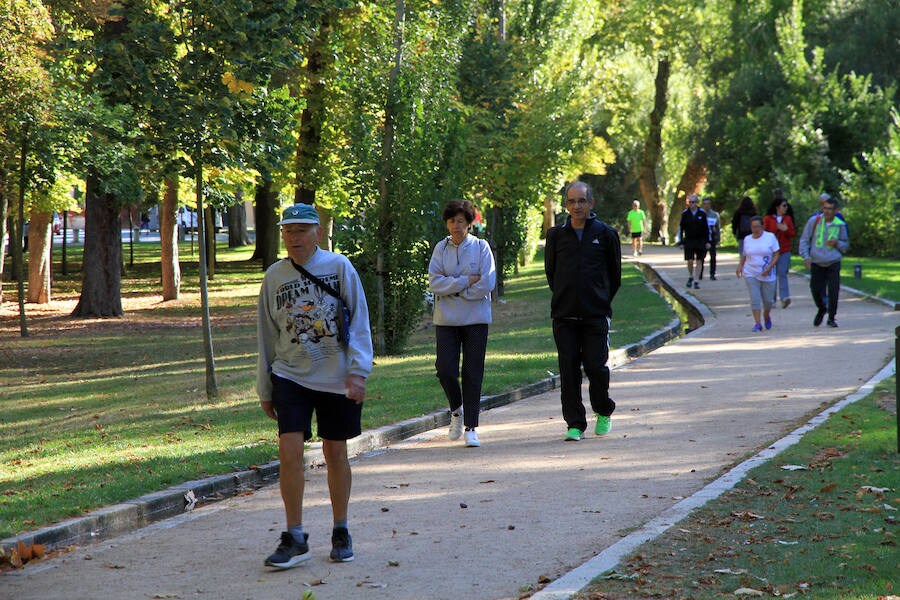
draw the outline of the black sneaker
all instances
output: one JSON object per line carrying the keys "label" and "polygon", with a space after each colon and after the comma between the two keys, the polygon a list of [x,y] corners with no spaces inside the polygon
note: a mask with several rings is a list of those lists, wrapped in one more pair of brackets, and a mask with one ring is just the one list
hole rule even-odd
{"label": "black sneaker", "polygon": [[347,528],[334,528],[332,534],[332,549],[330,555],[330,560],[334,562],[349,562],[354,560],[354,555],[352,547],[352,540]]}
{"label": "black sneaker", "polygon": [[826,322],[829,327],[836,328],[838,327],[838,325],[834,319],[830,319]]}
{"label": "black sneaker", "polygon": [[694,281],[692,277],[688,279],[686,286],[689,290],[693,285]]}
{"label": "black sneaker", "polygon": [[717,279],[715,275],[711,275],[710,277],[710,281],[711,280],[715,281]]}
{"label": "black sneaker", "polygon": [[821,325],[822,322],[825,315],[826,311],[825,309],[819,309],[816,314],[813,321],[813,325],[817,327]]}
{"label": "black sneaker", "polygon": [[281,533],[281,541],[275,552],[268,557],[265,561],[265,565],[279,569],[288,569],[294,567],[300,563],[310,559],[311,555],[307,542],[309,535],[304,532],[304,540],[301,544],[287,531]]}

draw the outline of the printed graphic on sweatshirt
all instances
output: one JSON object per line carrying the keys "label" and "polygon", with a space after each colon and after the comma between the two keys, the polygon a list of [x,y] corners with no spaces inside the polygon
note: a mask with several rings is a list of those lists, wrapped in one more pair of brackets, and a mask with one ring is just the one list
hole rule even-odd
{"label": "printed graphic on sweatshirt", "polygon": [[[337,338],[337,327],[335,321],[337,306],[336,300],[314,283],[302,276],[298,279],[284,284],[277,289],[275,309],[282,316],[285,330],[291,337],[291,342],[305,345],[311,352],[317,349],[326,338]],[[319,276],[322,281],[340,292],[337,274]]]}

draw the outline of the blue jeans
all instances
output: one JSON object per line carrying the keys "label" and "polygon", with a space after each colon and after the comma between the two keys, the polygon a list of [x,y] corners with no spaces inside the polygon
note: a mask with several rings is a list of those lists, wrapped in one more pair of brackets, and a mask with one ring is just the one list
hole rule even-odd
{"label": "blue jeans", "polygon": [[791,256],[790,252],[780,253],[776,264],[777,286],[777,296],[780,296],[782,301],[790,297],[790,290],[788,280],[788,274],[790,267],[790,260]]}

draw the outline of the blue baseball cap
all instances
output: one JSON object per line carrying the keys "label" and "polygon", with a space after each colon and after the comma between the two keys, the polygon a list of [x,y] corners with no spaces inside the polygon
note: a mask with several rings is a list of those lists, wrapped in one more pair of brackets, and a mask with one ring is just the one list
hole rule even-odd
{"label": "blue baseball cap", "polygon": [[278,223],[279,225],[292,224],[320,224],[319,216],[315,208],[309,204],[295,204],[285,209],[282,213],[282,219]]}

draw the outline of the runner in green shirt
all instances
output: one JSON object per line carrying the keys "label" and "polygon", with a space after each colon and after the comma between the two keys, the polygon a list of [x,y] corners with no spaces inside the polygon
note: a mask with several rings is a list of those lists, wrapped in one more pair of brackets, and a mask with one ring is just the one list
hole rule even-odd
{"label": "runner in green shirt", "polygon": [[638,200],[633,200],[633,209],[629,211],[626,218],[628,224],[628,228],[630,232],[633,251],[633,256],[636,257],[642,254],[643,246],[643,241],[642,237],[646,215],[644,211],[640,208],[640,204]]}

